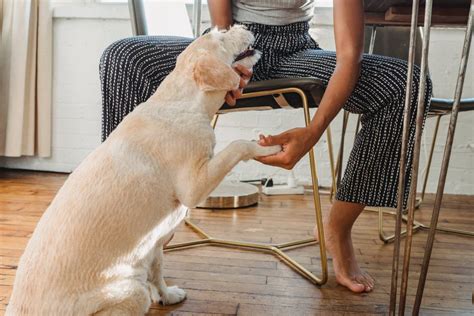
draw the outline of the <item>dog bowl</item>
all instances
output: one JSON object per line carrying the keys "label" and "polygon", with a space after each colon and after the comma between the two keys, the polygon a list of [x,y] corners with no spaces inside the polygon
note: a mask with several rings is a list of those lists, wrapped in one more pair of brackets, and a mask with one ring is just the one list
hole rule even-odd
{"label": "dog bowl", "polygon": [[229,209],[247,207],[258,203],[259,189],[255,186],[250,184],[238,182],[228,182],[222,182],[210,195],[206,200],[197,206],[198,208],[215,209]]}

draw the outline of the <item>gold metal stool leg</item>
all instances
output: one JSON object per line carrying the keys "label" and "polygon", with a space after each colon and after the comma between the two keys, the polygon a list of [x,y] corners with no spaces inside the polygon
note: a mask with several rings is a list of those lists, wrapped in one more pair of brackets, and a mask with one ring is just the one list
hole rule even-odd
{"label": "gold metal stool leg", "polygon": [[331,187],[330,196],[330,202],[333,202],[334,197],[341,180],[342,167],[344,150],[344,146],[346,130],[349,117],[349,112],[344,110],[343,115],[343,121],[342,126],[341,137],[336,165],[335,169],[336,183]]}
{"label": "gold metal stool leg", "polygon": [[432,143],[430,147],[430,151],[426,167],[426,172],[424,176],[423,185],[422,190],[420,196],[417,200],[416,208],[417,207],[418,209],[421,205],[424,199],[426,191],[427,184],[429,176],[431,165],[437,137],[440,123],[442,115],[440,114],[441,115],[436,115],[436,123],[435,128],[433,134],[433,139]]}
{"label": "gold metal stool leg", "polygon": [[211,121],[211,125],[214,130],[217,123],[219,116],[219,114],[215,114],[212,120]]}
{"label": "gold metal stool leg", "polygon": [[[380,208],[367,208],[363,211],[374,212],[378,214],[378,232],[380,240],[385,243],[389,243],[393,242],[395,238],[395,234],[387,235],[384,230],[384,224],[383,222],[384,214],[389,215],[396,217],[397,212],[388,210],[378,207]],[[421,223],[414,221],[413,227],[413,231],[415,232],[420,230],[425,229],[425,226]],[[402,214],[402,221],[406,223],[407,221],[407,216]],[[405,236],[407,232],[406,230],[401,230],[401,236]]]}
{"label": "gold metal stool leg", "polygon": [[334,194],[335,194],[337,186],[336,171],[337,166],[336,165],[334,157],[332,138],[332,134],[331,130],[330,125],[329,125],[326,130],[327,142],[328,150],[330,165],[331,178],[332,180],[330,191],[330,201],[332,202]]}
{"label": "gold metal stool leg", "polygon": [[[395,239],[395,234],[389,235],[385,234],[384,230],[384,226],[383,219],[385,214],[393,216],[396,216],[396,212],[387,210],[382,208],[367,208],[363,211],[378,212],[378,231],[379,239],[385,243],[392,243]],[[474,237],[474,231],[469,231],[449,228],[441,227],[435,227],[436,231],[439,232],[453,234],[466,237]],[[430,225],[426,225],[423,223],[414,219],[413,222],[413,233],[416,233],[420,231],[425,231],[430,230]],[[406,223],[407,221],[407,215],[403,213],[402,217],[402,221]],[[401,237],[406,236],[406,229],[401,231],[400,235]]]}
{"label": "gold metal stool leg", "polygon": [[[318,230],[318,239],[312,238],[277,244],[269,244],[249,242],[216,238],[211,236],[188,218],[185,219],[185,224],[200,235],[203,239],[169,245],[165,249],[165,251],[175,251],[197,246],[209,245],[243,249],[268,253],[275,255],[291,268],[316,285],[322,285],[327,282],[328,274],[326,250],[322,217],[322,211],[320,197],[318,187],[318,182],[316,170],[316,165],[313,148],[309,152],[313,191],[313,199],[315,210],[316,223]],[[317,276],[297,262],[283,251],[316,244],[319,243],[321,263],[321,275]],[[255,92],[244,94],[241,98],[248,98],[266,95],[271,95],[281,93],[297,93],[301,98],[303,105],[306,127],[311,121],[308,102],[305,93],[301,89],[295,88],[286,88],[261,92]],[[218,116],[216,114],[211,123],[214,128],[217,121]]]}

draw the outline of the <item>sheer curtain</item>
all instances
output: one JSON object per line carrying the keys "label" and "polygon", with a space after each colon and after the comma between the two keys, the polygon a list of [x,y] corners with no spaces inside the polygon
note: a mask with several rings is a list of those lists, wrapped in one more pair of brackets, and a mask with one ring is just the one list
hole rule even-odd
{"label": "sheer curtain", "polygon": [[50,156],[51,150],[51,98],[52,76],[52,17],[49,0],[0,0],[0,156],[17,157],[27,155]]}

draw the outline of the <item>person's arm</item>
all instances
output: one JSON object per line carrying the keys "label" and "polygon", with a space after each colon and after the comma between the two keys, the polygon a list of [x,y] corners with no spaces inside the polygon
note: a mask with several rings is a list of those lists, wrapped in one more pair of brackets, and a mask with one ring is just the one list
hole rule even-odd
{"label": "person's arm", "polygon": [[363,0],[334,0],[334,28],[336,47],[336,66],[317,111],[310,124],[307,128],[299,128],[290,130],[278,135],[273,136],[261,137],[260,144],[265,145],[282,145],[283,150],[280,154],[256,159],[264,163],[290,169],[317,143],[325,130],[341,109],[351,94],[358,80],[363,51],[364,37],[364,23]]}
{"label": "person's arm", "polygon": [[212,26],[217,26],[218,29],[227,29],[233,24],[232,11],[232,5],[230,0],[208,0],[208,5],[211,21]]}
{"label": "person's arm", "polygon": [[[232,11],[232,5],[230,0],[208,0],[208,6],[210,14],[212,26],[216,26],[218,29],[227,29],[233,24]],[[249,81],[253,74],[251,69],[248,69],[241,65],[237,65],[234,69],[239,75],[241,78],[239,86],[239,89],[230,91],[226,94],[225,101],[228,104],[232,106],[236,104],[236,100],[242,96],[242,91]]]}
{"label": "person's arm", "polygon": [[310,127],[312,135],[319,140],[321,136],[330,123],[341,109],[351,94],[357,82],[360,72],[360,65],[362,60],[364,41],[364,25],[363,0],[334,0],[334,28],[336,48],[336,65],[335,70],[329,82],[319,107],[311,123]]}

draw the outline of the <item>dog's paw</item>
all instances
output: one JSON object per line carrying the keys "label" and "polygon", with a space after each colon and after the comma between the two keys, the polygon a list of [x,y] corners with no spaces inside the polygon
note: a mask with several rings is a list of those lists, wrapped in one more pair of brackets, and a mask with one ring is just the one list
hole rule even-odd
{"label": "dog's paw", "polygon": [[239,140],[232,142],[231,146],[235,146],[233,150],[237,153],[240,153],[242,161],[245,161],[258,157],[266,156],[275,154],[281,151],[281,146],[278,145],[274,146],[263,146],[259,145],[256,141]]}
{"label": "dog's paw", "polygon": [[256,143],[256,148],[255,150],[254,157],[261,157],[266,156],[273,155],[280,152],[282,149],[283,148],[279,145],[271,146],[261,146],[257,144]]}
{"label": "dog's paw", "polygon": [[164,305],[169,305],[176,304],[183,301],[186,297],[186,292],[176,286],[170,286],[172,287],[167,287],[166,291],[161,295],[160,302]]}

